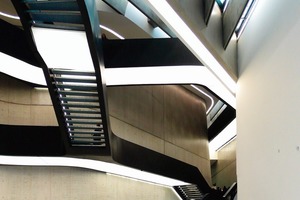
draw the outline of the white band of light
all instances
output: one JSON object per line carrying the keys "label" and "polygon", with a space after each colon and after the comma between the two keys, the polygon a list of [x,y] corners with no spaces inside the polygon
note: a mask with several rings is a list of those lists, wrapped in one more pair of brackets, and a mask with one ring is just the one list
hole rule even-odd
{"label": "white band of light", "polygon": [[65,157],[41,157],[19,156],[0,156],[0,165],[7,165],[30,166],[52,166],[73,167],[77,167],[89,169],[111,174],[122,176],[135,179],[157,184],[169,186],[181,185],[185,185],[190,184],[185,182],[162,176],[135,169],[111,163],[86,159],[82,159]]}
{"label": "white band of light", "polygon": [[187,25],[173,9],[168,3],[167,1],[163,0],[147,0],[153,9],[156,13],[180,39],[190,50],[209,70],[220,79],[222,83],[224,83],[233,94],[237,93],[236,92],[236,83],[229,75],[215,58],[198,38]]}
{"label": "white band of light", "polygon": [[19,16],[9,15],[11,14],[4,13],[0,11],[0,15],[1,15],[8,18],[19,20],[20,19]]}

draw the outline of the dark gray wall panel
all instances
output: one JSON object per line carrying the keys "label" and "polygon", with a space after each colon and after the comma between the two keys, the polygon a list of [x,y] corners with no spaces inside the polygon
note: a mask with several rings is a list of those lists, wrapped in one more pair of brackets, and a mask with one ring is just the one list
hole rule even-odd
{"label": "dark gray wall panel", "polygon": [[211,15],[212,10],[215,2],[215,0],[206,0],[202,1],[204,2],[204,19],[206,24],[208,24],[209,19]]}
{"label": "dark gray wall panel", "polygon": [[223,15],[223,40],[224,48],[226,48],[234,32],[240,18],[247,4],[248,0],[230,0],[227,8],[224,14]]}

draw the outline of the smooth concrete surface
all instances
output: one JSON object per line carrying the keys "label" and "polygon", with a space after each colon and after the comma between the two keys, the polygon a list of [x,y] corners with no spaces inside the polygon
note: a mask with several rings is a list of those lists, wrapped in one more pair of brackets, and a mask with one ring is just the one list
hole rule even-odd
{"label": "smooth concrete surface", "polygon": [[239,41],[239,71],[240,75],[238,83],[237,102],[237,161],[238,195],[239,200],[280,200],[284,199],[293,200],[298,200],[300,196],[299,184],[300,180],[300,131],[300,110],[299,106],[300,98],[300,61],[299,57],[300,47],[300,5],[299,1],[290,0],[282,1],[265,0],[258,1],[255,9],[244,32]]}
{"label": "smooth concrete surface", "polygon": [[48,90],[39,90],[35,89],[31,86],[23,82],[10,77],[0,73],[0,124],[21,125],[34,125],[57,126],[57,122],[51,100],[49,95]]}
{"label": "smooth concrete surface", "polygon": [[212,165],[212,182],[218,187],[222,188],[224,187],[229,188],[233,183],[237,181],[236,168],[236,140],[234,140],[228,144],[220,150],[217,153],[218,160]]}
{"label": "smooth concrete surface", "polygon": [[127,200],[137,199],[142,200],[165,199],[180,200],[171,188],[117,176],[80,168],[58,167],[37,167],[15,166],[0,166],[0,200],[38,200],[42,199],[47,200],[84,200],[82,199],[94,200],[98,199],[105,200]]}
{"label": "smooth concrete surface", "polygon": [[166,86],[138,86],[116,87],[110,87],[107,89],[108,95],[108,100],[112,131],[120,137],[153,150],[183,161],[198,167],[209,184],[211,184],[210,162],[209,159],[205,107],[203,100],[195,96],[187,90],[180,86],[168,85]]}

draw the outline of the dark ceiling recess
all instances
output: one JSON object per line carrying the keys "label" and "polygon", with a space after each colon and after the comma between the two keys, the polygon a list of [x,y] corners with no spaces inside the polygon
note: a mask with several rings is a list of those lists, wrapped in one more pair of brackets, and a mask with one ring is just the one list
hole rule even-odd
{"label": "dark ceiling recess", "polygon": [[6,54],[19,59],[35,66],[39,66],[32,52],[31,51],[23,30],[7,22],[0,19],[0,52],[2,52]]}
{"label": "dark ceiling recess", "polygon": [[0,141],[0,155],[10,155],[33,156],[61,156],[65,154],[63,143],[60,135],[59,127],[47,126],[32,126],[10,125],[0,125],[1,140]]}
{"label": "dark ceiling recess", "polygon": [[158,66],[165,66],[188,65],[203,65],[185,46],[179,39],[175,38],[166,38],[164,39],[138,39],[116,40],[103,40],[103,45],[105,68],[131,67]]}

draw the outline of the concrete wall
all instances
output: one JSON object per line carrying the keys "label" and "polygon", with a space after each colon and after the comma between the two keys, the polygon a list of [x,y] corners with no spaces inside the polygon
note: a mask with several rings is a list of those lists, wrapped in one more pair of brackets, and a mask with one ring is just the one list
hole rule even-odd
{"label": "concrete wall", "polygon": [[211,184],[211,177],[209,156],[207,135],[205,106],[204,102],[182,87],[178,86],[130,86],[128,87],[114,87],[108,88],[109,110],[111,117],[111,123],[113,132],[123,138],[151,149],[164,154],[191,164],[198,167],[209,184]]}
{"label": "concrete wall", "polygon": [[57,126],[57,122],[51,100],[49,95],[48,90],[38,90],[29,85],[27,85],[23,82],[2,74],[0,74],[0,124],[21,125],[38,125]]}
{"label": "concrete wall", "polygon": [[299,35],[300,31],[300,6],[299,1],[290,0],[282,1],[265,0],[259,1],[245,30],[239,41],[239,71],[240,75],[238,83],[237,104],[237,162],[238,194],[239,200],[280,200],[285,199],[298,200],[300,195],[299,185],[300,179],[300,133],[300,111],[299,107],[300,97],[300,61],[299,57],[300,47]]}
{"label": "concrete wall", "polygon": [[[209,160],[205,108],[204,102],[183,88],[178,86],[147,86],[143,87],[133,86],[129,87],[120,87],[108,88],[109,109],[111,117],[111,125],[113,132],[123,138],[151,149],[191,164],[199,168],[207,181],[211,185],[211,174]],[[20,81],[1,74],[0,81],[0,124],[26,125],[57,126],[56,118],[49,95],[48,90],[38,90]]]}
{"label": "concrete wall", "polygon": [[105,200],[127,200],[138,199],[142,200],[165,199],[179,199],[171,188],[147,183],[125,178],[85,169],[62,167],[34,167],[12,166],[0,166],[0,200],[38,200],[42,199],[47,200],[81,200],[85,199],[94,200],[98,199]]}
{"label": "concrete wall", "polygon": [[231,142],[219,151],[217,153],[218,160],[212,165],[212,181],[214,185],[215,183],[217,187],[223,188],[224,186],[228,188],[235,182],[237,181],[236,170],[236,140],[234,140]]}

